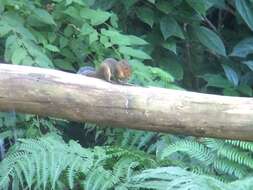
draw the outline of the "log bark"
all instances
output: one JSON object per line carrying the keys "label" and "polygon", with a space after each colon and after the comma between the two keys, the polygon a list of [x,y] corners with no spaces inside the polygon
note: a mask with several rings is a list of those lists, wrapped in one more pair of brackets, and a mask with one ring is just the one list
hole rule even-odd
{"label": "log bark", "polygon": [[113,84],[97,79],[55,70],[38,68],[34,67],[0,64],[0,111],[12,111],[36,114],[43,116],[51,116],[81,122],[85,121],[106,124],[116,127],[125,127],[150,131],[164,132],[190,135],[197,136],[247,140],[253,140],[253,98],[229,97],[166,89],[150,87],[149,88],[117,85]]}

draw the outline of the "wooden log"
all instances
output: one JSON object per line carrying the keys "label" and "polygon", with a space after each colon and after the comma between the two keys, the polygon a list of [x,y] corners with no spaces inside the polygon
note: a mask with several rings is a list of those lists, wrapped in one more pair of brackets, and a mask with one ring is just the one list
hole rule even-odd
{"label": "wooden log", "polygon": [[97,79],[50,69],[43,69],[34,67],[0,64],[0,111],[7,111],[14,110],[18,112],[37,114],[43,116],[51,116],[81,122],[86,121],[105,124],[109,124],[115,127],[125,127],[150,131],[164,132],[190,135],[197,136],[247,140],[253,140],[253,98],[230,97],[190,92],[149,87],[151,88],[116,85]]}

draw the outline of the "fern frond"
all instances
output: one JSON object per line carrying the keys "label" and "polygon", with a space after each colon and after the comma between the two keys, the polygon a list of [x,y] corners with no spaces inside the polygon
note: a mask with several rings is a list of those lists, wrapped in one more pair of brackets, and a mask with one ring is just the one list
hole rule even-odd
{"label": "fern frond", "polygon": [[234,146],[239,147],[245,150],[249,150],[249,151],[253,152],[253,143],[251,142],[242,141],[238,140],[226,140],[225,142],[229,144],[232,144]]}
{"label": "fern frond", "polygon": [[251,168],[253,168],[253,159],[251,155],[247,152],[240,149],[231,145],[227,145],[222,147],[218,150],[218,155],[226,158],[230,160],[240,164],[243,165],[247,166]]}
{"label": "fern frond", "polygon": [[30,188],[34,186],[39,189],[47,189],[50,185],[51,189],[56,189],[59,182],[65,175],[65,171],[69,171],[68,176],[68,180],[69,184],[73,186],[72,180],[73,182],[76,177],[76,173],[84,172],[83,174],[87,173],[89,169],[93,166],[93,152],[88,150],[89,149],[84,150],[76,143],[65,144],[62,140],[60,140],[54,136],[50,136],[50,135],[37,140],[31,139],[21,139],[11,150],[6,158],[1,162],[0,167],[1,171],[0,178],[0,187],[6,186],[11,182],[10,178],[14,178],[18,179],[20,185],[24,188]]}
{"label": "fern frond", "polygon": [[133,148],[137,148],[140,150],[146,148],[148,148],[152,143],[152,139],[157,136],[157,133],[151,132],[142,131],[132,130],[125,130],[123,133],[123,138],[119,140],[122,147]]}
{"label": "fern frond", "polygon": [[95,190],[106,189],[112,187],[115,182],[116,184],[117,179],[112,175],[111,171],[107,170],[106,171],[103,167],[99,167],[90,172],[90,173],[87,177],[86,181],[85,182],[84,189]]}
{"label": "fern frond", "polygon": [[248,173],[248,168],[245,166],[230,160],[225,158],[219,158],[215,160],[213,164],[215,169],[218,171],[228,174],[232,176],[234,176],[240,179],[241,178],[245,177]]}
{"label": "fern frond", "polygon": [[191,157],[203,162],[207,164],[209,164],[211,163],[213,159],[213,155],[209,149],[202,144],[195,141],[182,139],[184,140],[182,140],[176,141],[176,142],[169,145],[165,148],[162,150],[161,157],[163,159],[178,151],[183,152],[190,156]]}
{"label": "fern frond", "polygon": [[109,159],[116,158],[120,158],[122,157],[126,159],[127,158],[129,158],[140,163],[140,165],[147,167],[153,167],[157,166],[157,164],[156,160],[149,155],[144,152],[136,150],[130,149],[130,150],[117,147],[108,147],[107,150],[107,158],[111,158]]}
{"label": "fern frond", "polygon": [[150,169],[142,171],[141,173],[137,175],[132,177],[128,183],[128,187],[132,188],[141,189],[151,189],[162,190],[166,189],[171,190],[185,189],[190,190],[195,190],[199,189],[200,190],[204,189],[205,190],[214,190],[212,189],[221,190],[229,190],[229,188],[223,183],[211,177],[203,175],[197,175],[187,171],[178,167],[161,167],[163,168]]}
{"label": "fern frond", "polygon": [[212,151],[215,152],[219,150],[220,148],[226,144],[224,140],[209,138],[203,138],[202,137],[201,142],[204,142],[202,143]]}

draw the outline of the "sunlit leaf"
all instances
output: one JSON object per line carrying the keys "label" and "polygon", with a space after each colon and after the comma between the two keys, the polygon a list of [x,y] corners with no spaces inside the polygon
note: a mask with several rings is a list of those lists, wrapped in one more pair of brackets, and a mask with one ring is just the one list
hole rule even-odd
{"label": "sunlit leaf", "polygon": [[144,52],[140,50],[134,49],[130,47],[121,46],[119,49],[119,52],[123,53],[123,54],[138,58],[143,59],[151,59],[151,57],[147,54]]}
{"label": "sunlit leaf", "polygon": [[90,19],[91,21],[91,25],[99,25],[103,23],[108,20],[111,15],[111,13],[104,11],[97,9],[99,10],[95,10],[87,8],[83,8],[80,12],[81,17],[86,19]]}
{"label": "sunlit leaf", "polygon": [[247,0],[235,0],[235,3],[237,11],[239,12],[243,19],[247,24],[252,31],[253,31],[253,7],[252,2],[250,2]]}
{"label": "sunlit leaf", "polygon": [[235,85],[233,86],[238,86],[239,82],[239,78],[236,72],[230,67],[228,65],[222,64],[222,66],[224,70],[225,74],[229,81],[233,83]]}
{"label": "sunlit leaf", "polygon": [[253,53],[253,38],[247,38],[243,40],[238,43],[233,49],[232,53],[229,55],[232,56],[246,58],[248,55]]}
{"label": "sunlit leaf", "polygon": [[21,48],[16,49],[13,54],[12,57],[11,62],[12,60],[12,63],[16,64],[20,64],[22,60],[26,57],[27,53],[25,49],[20,47]]}

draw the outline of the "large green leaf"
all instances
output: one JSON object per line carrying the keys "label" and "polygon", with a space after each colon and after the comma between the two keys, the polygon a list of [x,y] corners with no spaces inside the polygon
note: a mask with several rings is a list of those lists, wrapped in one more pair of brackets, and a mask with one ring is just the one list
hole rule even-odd
{"label": "large green leaf", "polygon": [[220,55],[225,56],[226,56],[226,50],[224,45],[222,41],[218,35],[211,30],[205,27],[201,26],[202,27],[195,27],[194,31],[197,37],[202,44],[214,52]]}
{"label": "large green leaf", "polygon": [[64,13],[74,18],[75,19],[79,20],[80,19],[80,15],[79,11],[76,7],[70,6],[64,11],[63,10]]}
{"label": "large green leaf", "polygon": [[100,33],[110,38],[111,42],[112,43],[114,44],[127,46],[130,45],[146,45],[147,43],[146,41],[136,36],[130,35],[125,35],[121,34],[117,31],[109,30],[102,29]]}
{"label": "large green leaf", "polygon": [[237,11],[238,11],[244,20],[252,31],[253,31],[253,7],[252,2],[251,2],[247,0],[235,0],[235,3]]}
{"label": "large green leaf", "polygon": [[56,25],[56,24],[52,16],[46,11],[42,9],[35,9],[34,12],[34,14],[38,19],[40,21],[50,25]]}
{"label": "large green leaf", "polygon": [[147,24],[151,27],[153,26],[154,22],[154,14],[153,10],[147,7],[142,7],[137,10],[137,15],[139,19],[140,17],[140,20]]}
{"label": "large green leaf", "polygon": [[171,51],[176,54],[177,54],[177,46],[175,42],[173,41],[165,41],[162,45],[163,47]]}
{"label": "large green leaf", "polygon": [[247,85],[243,84],[245,85],[239,85],[238,87],[238,91],[243,94],[248,96],[252,96],[253,95],[253,91],[251,87]]}
{"label": "large green leaf", "polygon": [[97,9],[99,10],[95,10],[87,8],[83,8],[82,10],[81,8],[80,14],[82,18],[89,19],[91,20],[91,25],[99,25],[103,23],[109,19],[111,15],[111,13],[104,11]]}
{"label": "large green leaf", "polygon": [[184,37],[183,33],[180,27],[175,19],[169,16],[167,16],[163,17],[160,21],[160,28],[162,33],[165,40],[171,36],[175,36],[179,37],[183,39]]}
{"label": "large green leaf", "polygon": [[224,8],[226,7],[225,1],[223,0],[205,0],[206,10],[207,10],[212,7],[215,6],[215,7]]}
{"label": "large green leaf", "polygon": [[16,49],[15,50],[12,56],[11,60],[13,64],[20,64],[22,60],[26,57],[27,53],[25,49],[20,47]]}
{"label": "large green leaf", "polygon": [[245,39],[239,42],[233,49],[232,53],[229,55],[232,56],[246,58],[248,55],[253,53],[253,38],[248,38],[246,39]]}
{"label": "large green leaf", "polygon": [[46,43],[45,48],[52,52],[60,52],[59,48],[58,47],[51,44],[47,44]]}
{"label": "large green leaf", "polygon": [[247,65],[249,69],[253,71],[253,61],[249,60],[251,61],[243,61],[242,63],[246,64]]}
{"label": "large green leaf", "polygon": [[80,31],[81,34],[84,35],[91,34],[89,33],[95,32],[95,29],[88,24],[89,23],[84,23]]}
{"label": "large green leaf", "polygon": [[229,88],[233,87],[233,84],[229,81],[221,76],[222,75],[216,74],[218,75],[214,74],[206,74],[200,77],[203,78],[206,82],[207,80],[207,85],[205,86],[210,87],[225,88]]}
{"label": "large green leaf", "polygon": [[197,12],[202,15],[205,14],[206,9],[206,5],[204,4],[206,4],[205,0],[186,0],[187,3]]}
{"label": "large green leaf", "polygon": [[237,74],[230,66],[223,64],[222,65],[223,69],[227,78],[229,78],[227,79],[235,85],[233,86],[238,86],[239,80],[239,78]]}
{"label": "large green leaf", "polygon": [[11,31],[12,28],[10,26],[6,25],[1,25],[1,21],[0,23],[0,37],[3,37],[4,36]]}
{"label": "large green leaf", "polygon": [[147,54],[144,52],[140,50],[134,49],[130,47],[121,46],[119,49],[119,53],[120,52],[123,54],[127,55],[141,59],[151,59],[151,57]]}
{"label": "large green leaf", "polygon": [[168,14],[173,11],[174,7],[174,5],[170,2],[165,0],[161,0],[157,2],[156,5],[156,6],[158,9],[166,14]]}

